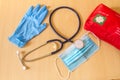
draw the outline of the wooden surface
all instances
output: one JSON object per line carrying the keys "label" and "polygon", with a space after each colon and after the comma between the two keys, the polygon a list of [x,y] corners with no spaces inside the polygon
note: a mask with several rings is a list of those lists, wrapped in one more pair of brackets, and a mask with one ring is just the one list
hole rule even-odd
{"label": "wooden surface", "polygon": [[[84,29],[83,29],[85,21],[89,15],[98,4],[103,3],[110,7],[114,10],[120,13],[120,0],[0,0],[0,80],[63,80],[59,78],[59,77],[55,67],[55,61],[56,57],[70,45],[70,43],[65,44],[64,48],[62,51],[55,55],[35,62],[27,63],[26,63],[30,68],[29,70],[23,71],[17,57],[15,53],[17,51],[15,50],[25,51],[27,52],[32,49],[42,44],[46,41],[50,39],[59,38],[52,30],[50,27],[49,22],[49,16],[52,10],[56,8],[57,7],[65,5],[74,8],[79,14],[82,20],[82,27],[80,32],[79,33],[73,40],[75,40],[85,33]],[[103,41],[101,41],[101,45],[100,50],[93,55],[89,60],[77,68],[71,75],[70,80],[111,80],[113,79],[120,80],[120,52],[119,50]],[[38,5],[36,4],[47,5],[48,9],[49,9],[49,13],[47,17],[44,22],[48,23],[47,29],[42,33],[30,41],[29,42],[24,48],[19,48],[12,44],[8,41],[8,37],[14,32],[22,17],[25,13],[28,8],[32,5]],[[68,11],[68,12],[64,10],[63,11],[59,11],[54,17],[54,25],[56,25],[57,29],[68,36],[68,37],[73,34],[76,29],[77,25],[77,21],[74,15]],[[38,53],[37,56],[40,54],[45,54],[46,52],[50,52],[51,46],[47,47],[44,47],[44,49],[36,51]],[[64,76],[66,76],[67,70],[63,64],[61,63],[63,62],[58,61],[58,63],[62,72]],[[36,55],[32,55],[28,58],[31,58],[36,57]]]}

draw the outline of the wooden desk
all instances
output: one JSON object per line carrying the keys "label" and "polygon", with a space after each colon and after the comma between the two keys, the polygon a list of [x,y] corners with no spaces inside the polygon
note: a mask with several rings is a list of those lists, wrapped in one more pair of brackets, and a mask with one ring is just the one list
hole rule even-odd
{"label": "wooden desk", "polygon": [[[57,7],[65,5],[73,8],[78,12],[81,17],[82,21],[81,31],[79,33],[74,39],[75,40],[85,33],[84,29],[83,29],[85,21],[89,15],[98,4],[103,3],[120,13],[120,0],[0,0],[0,80],[61,80],[58,75],[58,73],[55,68],[55,61],[56,57],[70,45],[70,43],[66,44],[63,50],[57,54],[53,56],[34,62],[30,63],[26,63],[30,68],[29,70],[23,71],[19,62],[18,59],[15,54],[16,50],[24,51],[28,51],[42,44],[46,41],[50,39],[59,38],[52,30],[50,27],[49,22],[49,16],[52,10],[56,8]],[[86,62],[76,69],[72,74],[70,78],[70,80],[105,80],[118,79],[120,80],[120,51],[103,41],[101,41],[101,46],[99,51],[95,54]],[[42,33],[33,39],[23,48],[19,48],[12,44],[8,41],[8,37],[14,32],[22,17],[23,16],[30,5],[34,5],[38,4],[38,3],[42,5],[47,5],[50,12],[44,22],[48,23],[47,29]],[[59,14],[54,17],[55,23],[55,24],[60,31],[64,31],[64,34],[69,34],[66,36],[70,36],[73,33],[76,28],[77,23],[76,19],[73,14],[69,13],[64,14],[62,10]],[[61,62],[59,61],[58,63],[60,67],[61,70],[65,72],[62,73],[66,76],[67,70]],[[43,51],[39,50],[38,52],[44,55],[45,51],[49,52],[49,49],[43,49]],[[69,20],[69,23],[67,23],[67,20]]]}

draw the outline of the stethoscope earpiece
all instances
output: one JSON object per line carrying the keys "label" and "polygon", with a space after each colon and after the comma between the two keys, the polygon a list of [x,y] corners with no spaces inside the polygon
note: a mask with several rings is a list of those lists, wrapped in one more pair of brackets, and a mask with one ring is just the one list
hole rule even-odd
{"label": "stethoscope earpiece", "polygon": [[21,65],[22,65],[22,69],[25,70],[29,69],[28,68],[28,67],[24,65],[20,56],[21,54],[21,52],[17,50],[16,53],[17,56]]}

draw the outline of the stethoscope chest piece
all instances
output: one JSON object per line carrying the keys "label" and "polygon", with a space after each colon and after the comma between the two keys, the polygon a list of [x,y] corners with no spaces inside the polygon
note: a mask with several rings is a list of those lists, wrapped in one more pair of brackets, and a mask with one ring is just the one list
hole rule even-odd
{"label": "stethoscope chest piece", "polygon": [[74,44],[76,48],[80,49],[84,47],[84,42],[81,40],[79,39],[75,41]]}

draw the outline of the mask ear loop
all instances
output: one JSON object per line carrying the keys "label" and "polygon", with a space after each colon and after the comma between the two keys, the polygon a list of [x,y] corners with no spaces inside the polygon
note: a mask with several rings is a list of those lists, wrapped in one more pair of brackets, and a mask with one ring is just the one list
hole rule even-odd
{"label": "mask ear loop", "polygon": [[56,58],[55,61],[55,66],[58,72],[59,77],[63,80],[68,80],[70,77],[71,73],[72,72],[68,71],[67,76],[66,78],[62,76],[62,74],[57,64],[57,62],[59,58]]}

